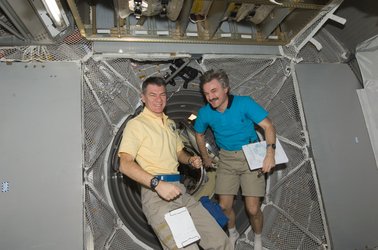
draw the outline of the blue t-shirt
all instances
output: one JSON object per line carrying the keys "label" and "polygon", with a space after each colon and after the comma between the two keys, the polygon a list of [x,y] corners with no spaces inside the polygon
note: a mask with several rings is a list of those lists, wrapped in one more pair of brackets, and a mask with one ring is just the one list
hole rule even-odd
{"label": "blue t-shirt", "polygon": [[257,103],[249,96],[234,96],[230,95],[229,97],[227,109],[222,113],[212,108],[210,104],[207,104],[199,110],[194,126],[194,130],[198,133],[204,134],[209,125],[213,131],[217,145],[223,149],[232,151],[241,150],[242,146],[258,140],[254,125],[259,123],[268,116],[268,112]]}

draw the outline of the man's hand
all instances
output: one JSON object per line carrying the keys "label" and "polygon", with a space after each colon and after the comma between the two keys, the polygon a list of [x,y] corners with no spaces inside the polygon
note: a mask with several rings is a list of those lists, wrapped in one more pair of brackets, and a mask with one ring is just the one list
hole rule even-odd
{"label": "man's hand", "polygon": [[203,166],[206,168],[213,167],[212,163],[212,159],[210,158],[208,153],[207,151],[205,139],[205,134],[197,133],[195,133],[195,136],[198,148],[202,157],[203,161]]}
{"label": "man's hand", "polygon": [[203,159],[203,165],[205,168],[209,168],[213,167],[212,160],[208,155],[206,156],[204,156]]}
{"label": "man's hand", "polygon": [[[270,118],[264,118],[258,125],[264,129],[264,133],[266,141],[268,144],[272,144],[276,142],[276,132],[275,128],[273,124],[269,119]],[[275,165],[275,151],[272,147],[268,147],[267,150],[266,155],[264,159],[263,164],[261,171],[261,172],[265,173],[269,173]]]}
{"label": "man's hand", "polygon": [[198,156],[191,156],[189,159],[189,164],[193,167],[198,169],[199,168],[202,166],[202,159]]}
{"label": "man's hand", "polygon": [[275,157],[273,152],[273,154],[271,153],[267,153],[264,159],[263,164],[261,171],[264,173],[269,173],[275,166]]}
{"label": "man's hand", "polygon": [[161,198],[162,198],[167,201],[170,201],[175,199],[181,195],[182,194],[182,190],[180,188],[173,184],[168,182],[162,181],[161,180],[155,189],[155,190]]}

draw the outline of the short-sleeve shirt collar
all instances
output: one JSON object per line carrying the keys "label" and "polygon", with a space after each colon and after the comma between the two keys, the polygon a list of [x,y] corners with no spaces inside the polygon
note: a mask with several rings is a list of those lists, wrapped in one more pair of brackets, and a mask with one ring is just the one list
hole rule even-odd
{"label": "short-sleeve shirt collar", "polygon": [[[234,99],[234,95],[228,94],[228,100],[227,109],[230,109]],[[213,108],[210,104],[210,108],[214,110],[216,110],[216,108]]]}
{"label": "short-sleeve shirt collar", "polygon": [[151,119],[157,120],[161,120],[162,119],[165,125],[167,122],[168,116],[164,113],[162,113],[162,117],[157,116],[156,114],[151,111],[146,107],[145,106],[142,112],[143,115]]}

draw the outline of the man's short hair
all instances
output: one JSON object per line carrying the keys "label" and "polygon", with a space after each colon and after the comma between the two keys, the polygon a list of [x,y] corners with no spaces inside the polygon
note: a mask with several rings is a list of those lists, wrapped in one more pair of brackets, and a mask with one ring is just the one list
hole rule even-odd
{"label": "man's short hair", "polygon": [[229,79],[226,73],[223,69],[215,70],[212,69],[207,71],[199,78],[200,80],[200,88],[202,92],[203,90],[203,85],[215,79],[219,81],[222,85],[223,88],[228,88],[229,86]]}
{"label": "man's short hair", "polygon": [[146,79],[145,79],[142,85],[142,93],[144,94],[148,85],[167,86],[166,85],[166,84],[165,80],[161,77],[150,77]]}

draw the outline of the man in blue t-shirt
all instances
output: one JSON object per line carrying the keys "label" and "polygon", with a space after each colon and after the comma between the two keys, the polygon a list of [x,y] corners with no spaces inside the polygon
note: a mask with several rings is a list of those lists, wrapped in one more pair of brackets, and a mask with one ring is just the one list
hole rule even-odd
{"label": "man in blue t-shirt", "polygon": [[196,134],[196,141],[202,157],[204,166],[208,167],[212,165],[212,159],[210,158],[206,148],[204,135],[207,128],[210,127],[214,134],[215,140],[220,149],[215,192],[219,197],[220,204],[229,219],[228,228],[231,243],[234,246],[239,234],[235,227],[235,214],[233,210],[233,200],[240,187],[245,198],[245,204],[246,208],[252,228],[255,234],[255,250],[262,249],[261,235],[263,226],[263,215],[261,209],[261,199],[265,194],[265,178],[257,171],[250,170],[246,159],[242,150],[242,146],[254,142],[259,141],[254,126],[256,124],[264,130],[265,139],[267,143],[267,152],[260,172],[269,173],[275,165],[275,149],[276,135],[274,126],[268,117],[268,112],[265,110],[249,96],[238,96],[230,95],[229,79],[226,73],[222,70],[215,71],[211,70],[204,73],[200,78],[200,88],[208,103],[200,109],[194,127]]}

